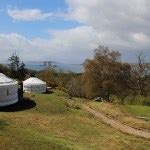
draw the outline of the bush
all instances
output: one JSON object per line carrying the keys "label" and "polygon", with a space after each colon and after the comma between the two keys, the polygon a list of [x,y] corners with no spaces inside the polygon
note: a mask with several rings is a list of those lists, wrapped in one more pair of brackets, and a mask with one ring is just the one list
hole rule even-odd
{"label": "bush", "polygon": [[[139,105],[140,104],[139,100],[140,101],[138,97],[137,99],[137,96],[130,95],[128,96],[124,99],[124,104],[131,105]],[[142,103],[141,102],[141,104],[142,104]]]}
{"label": "bush", "polygon": [[143,105],[150,106],[150,97],[145,97],[143,100]]}
{"label": "bush", "polygon": [[66,105],[67,108],[78,109],[76,110],[81,109],[81,107],[80,103],[73,100],[69,100],[71,101],[67,101],[65,105]]}
{"label": "bush", "polygon": [[117,96],[113,96],[115,95],[111,96],[110,101],[111,102],[115,104],[124,104],[124,99],[120,98]]}

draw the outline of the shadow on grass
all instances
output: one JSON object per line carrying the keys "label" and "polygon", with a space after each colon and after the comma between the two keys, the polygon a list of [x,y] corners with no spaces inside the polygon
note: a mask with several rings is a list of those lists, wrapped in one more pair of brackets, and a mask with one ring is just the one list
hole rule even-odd
{"label": "shadow on grass", "polygon": [[16,112],[30,109],[35,107],[36,105],[36,103],[32,100],[31,100],[28,98],[23,98],[21,99],[16,103],[15,104],[3,107],[0,107],[0,112]]}

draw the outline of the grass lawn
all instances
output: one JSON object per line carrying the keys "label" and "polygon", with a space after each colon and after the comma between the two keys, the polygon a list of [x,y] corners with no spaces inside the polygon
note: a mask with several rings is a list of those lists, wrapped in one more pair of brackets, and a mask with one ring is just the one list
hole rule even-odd
{"label": "grass lawn", "polygon": [[26,100],[20,104],[5,108],[5,109],[0,108],[0,142],[1,140],[0,149],[3,150],[11,149],[14,150],[31,150],[62,149],[81,149],[85,150],[90,149],[109,149],[113,150],[122,149],[143,149],[148,150],[150,146],[150,141],[133,136],[122,133],[101,122],[88,113],[82,110],[77,107],[76,102],[67,99],[67,95],[62,92],[58,91],[54,91],[54,93],[48,94],[26,94],[23,96],[32,100]]}
{"label": "grass lawn", "polygon": [[100,111],[109,116],[122,122],[134,127],[146,129],[150,131],[150,120],[146,120],[136,118],[138,117],[150,117],[150,108],[149,106],[145,106],[127,105],[120,105],[108,103],[94,102],[87,102],[87,106],[88,105],[92,108],[96,110]]}

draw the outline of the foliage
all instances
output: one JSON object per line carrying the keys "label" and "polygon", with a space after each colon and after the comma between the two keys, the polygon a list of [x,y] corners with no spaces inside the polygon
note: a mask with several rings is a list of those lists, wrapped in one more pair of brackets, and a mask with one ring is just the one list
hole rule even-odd
{"label": "foliage", "polygon": [[5,65],[0,64],[0,73],[2,73],[6,75],[9,75],[10,73],[10,72],[9,68]]}
{"label": "foliage", "polygon": [[[116,97],[115,100],[117,100],[119,104],[124,104],[127,99],[129,98],[124,98],[131,94],[133,95],[144,96],[148,96],[150,93],[150,77],[149,72],[150,74],[150,68],[148,63],[145,63],[144,57],[142,53],[141,52],[138,56],[138,63],[133,65],[131,65],[127,63],[122,63],[121,60],[121,54],[117,51],[110,50],[108,47],[100,46],[98,48],[94,50],[94,58],[92,59],[87,59],[84,63],[85,72],[79,76],[75,76],[69,80],[68,84],[67,85],[67,91],[71,96],[84,98],[93,99],[96,97],[100,97],[110,102],[114,100],[113,99],[112,97]],[[149,105],[148,102],[143,100],[142,104],[145,104]]]}
{"label": "foliage", "polygon": [[84,88],[84,82],[82,76],[76,76],[78,77],[74,77],[67,83],[66,90],[67,88],[67,93],[70,94],[71,97],[83,97],[81,98],[85,97]]}
{"label": "foliage", "polygon": [[58,87],[63,88],[65,92],[66,91],[68,91],[66,89],[68,88],[68,84],[70,83],[72,79],[77,77],[81,75],[76,73],[70,72],[66,73],[62,71],[57,72],[58,74]]}
{"label": "foliage", "polygon": [[130,68],[128,64],[124,64],[120,62],[121,56],[121,55],[119,52],[115,51],[110,51],[109,48],[103,46],[99,46],[94,52],[94,59],[91,60],[87,59],[84,64],[85,70],[85,71],[83,75],[84,87],[84,91],[86,98],[91,98],[89,99],[96,97],[102,97],[107,100],[110,101],[111,94],[112,95],[117,95],[119,96],[126,95],[128,89],[122,84],[122,80],[125,78],[127,78],[127,75],[123,72],[127,72],[128,70],[126,69]]}
{"label": "foliage", "polygon": [[133,95],[129,95],[124,99],[124,103],[128,105],[145,105],[150,106],[150,97],[149,96],[145,97],[146,96]]}
{"label": "foliage", "polygon": [[143,96],[147,96],[150,92],[150,64],[146,63],[144,57],[143,53],[139,53],[137,57],[137,63],[132,65],[131,66],[129,74],[128,72],[129,78],[127,78],[125,83],[132,92],[133,93],[136,95]]}
{"label": "foliage", "polygon": [[39,71],[35,70],[32,70],[28,69],[27,71],[26,78],[35,77],[37,76],[35,75],[37,75]]}
{"label": "foliage", "polygon": [[78,109],[76,110],[81,109],[81,105],[79,101],[73,100],[68,100],[70,101],[66,101],[66,107],[74,109]]}
{"label": "foliage", "polygon": [[38,75],[36,76],[46,82],[48,86],[53,87],[51,88],[55,88],[57,85],[57,77],[58,75],[54,68],[46,68],[46,69],[39,71]]}
{"label": "foliage", "polygon": [[58,90],[59,89],[66,91],[67,86],[69,82],[70,82],[73,77],[77,77],[78,75],[78,74],[70,72],[71,73],[67,73],[60,71],[56,71],[55,68],[51,67],[47,68],[43,70],[39,71],[39,74],[38,72],[37,77],[41,79],[47,83],[47,85],[53,88],[56,88],[56,86]]}
{"label": "foliage", "polygon": [[25,67],[25,63],[24,65],[23,61],[21,61],[19,55],[18,57],[16,53],[14,53],[13,55],[12,53],[12,57],[11,55],[8,60],[10,63],[9,62],[8,66],[10,70],[10,76],[13,78],[15,78],[19,80],[24,80],[26,76],[27,70]]}

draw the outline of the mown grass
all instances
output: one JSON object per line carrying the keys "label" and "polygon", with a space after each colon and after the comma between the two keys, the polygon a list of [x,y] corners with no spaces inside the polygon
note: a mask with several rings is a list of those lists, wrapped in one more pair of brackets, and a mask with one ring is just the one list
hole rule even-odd
{"label": "mown grass", "polygon": [[0,112],[0,139],[1,143],[0,145],[0,149],[4,150],[9,149],[16,150],[23,150],[34,149],[38,150],[63,149],[86,149],[84,150],[93,149],[109,149],[113,150],[122,149],[149,149],[150,145],[150,141],[133,136],[122,133],[114,129],[93,117],[93,116],[84,111],[80,109],[79,104],[72,100],[68,99],[66,94],[59,91],[55,91],[51,94],[25,94],[25,97],[32,99],[36,103],[36,107],[28,109],[24,109],[19,111],[8,112],[3,109]]}
{"label": "mown grass", "polygon": [[145,129],[150,130],[150,120],[145,119],[140,119],[137,117],[150,117],[150,108],[149,106],[145,106],[129,105],[119,105],[110,103],[106,103],[102,102],[103,103],[97,102],[88,102],[87,105],[88,105],[92,108],[102,112],[107,115],[123,123],[125,123],[129,125],[137,128],[141,128]]}

